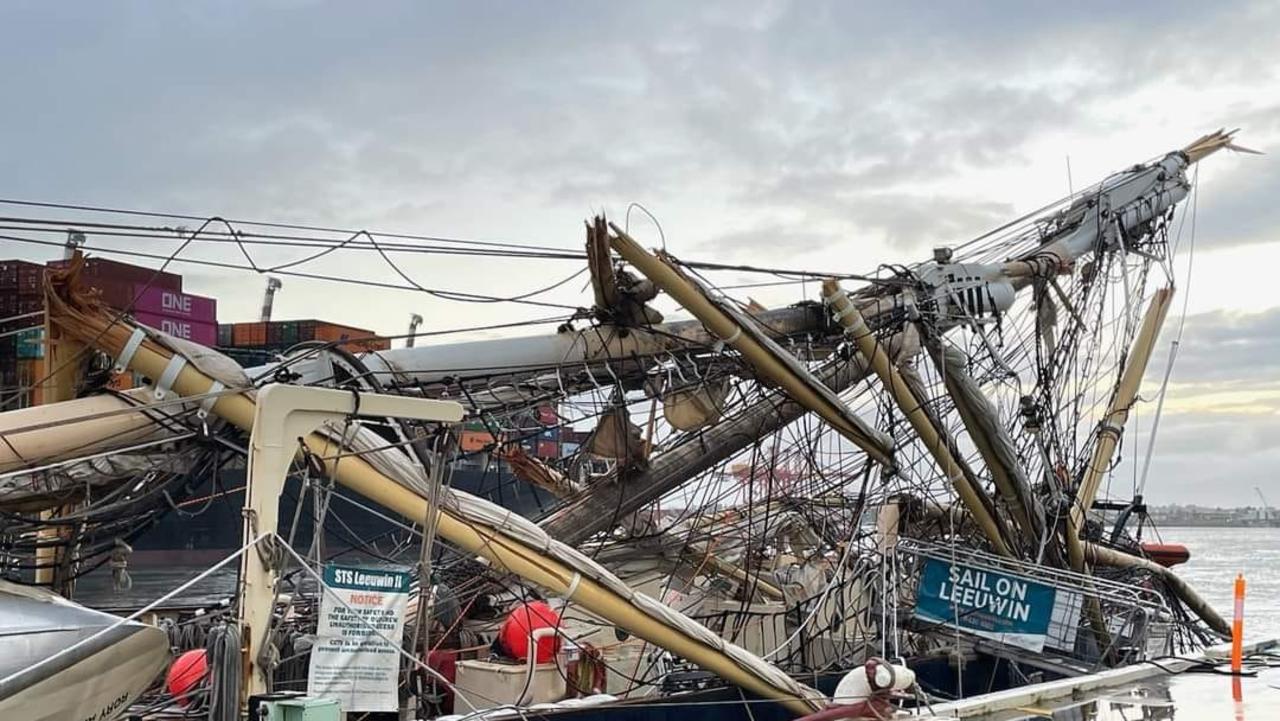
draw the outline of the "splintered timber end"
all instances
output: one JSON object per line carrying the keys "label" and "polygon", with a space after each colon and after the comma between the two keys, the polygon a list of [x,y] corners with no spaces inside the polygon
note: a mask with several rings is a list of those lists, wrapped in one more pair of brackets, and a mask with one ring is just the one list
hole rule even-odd
{"label": "splintered timber end", "polygon": [[1183,148],[1182,152],[1188,156],[1190,162],[1195,163],[1217,151],[1223,149],[1249,154],[1261,155],[1263,152],[1235,144],[1234,140],[1239,128],[1228,131],[1223,127],[1216,131],[1201,136]]}
{"label": "splintered timber end", "polygon": [[100,295],[100,291],[88,285],[83,276],[85,261],[84,255],[77,250],[70,259],[58,265],[48,267],[45,276],[45,289],[47,301],[47,311],[51,317],[56,317],[68,309],[90,312],[98,311],[104,308]]}

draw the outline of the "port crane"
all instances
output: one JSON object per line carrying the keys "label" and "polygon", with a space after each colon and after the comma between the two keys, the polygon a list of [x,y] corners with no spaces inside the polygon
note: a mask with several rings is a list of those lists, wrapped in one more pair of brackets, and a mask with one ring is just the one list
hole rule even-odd
{"label": "port crane", "polygon": [[267,322],[271,320],[274,299],[276,292],[282,288],[282,282],[277,277],[268,277],[261,312],[260,318],[262,322]]}

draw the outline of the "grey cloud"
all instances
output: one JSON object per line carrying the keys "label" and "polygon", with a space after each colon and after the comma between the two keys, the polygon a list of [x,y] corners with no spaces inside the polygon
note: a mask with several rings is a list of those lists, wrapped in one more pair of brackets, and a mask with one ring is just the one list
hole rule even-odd
{"label": "grey cloud", "polygon": [[[802,224],[794,223],[770,223],[732,232],[701,242],[698,247],[700,251],[737,256],[756,254],[763,250],[809,250],[831,246],[840,242],[840,238],[834,234],[809,229]],[[747,283],[757,278],[743,278]]]}
{"label": "grey cloud", "polygon": [[[1256,313],[1238,313],[1222,310],[1187,316],[1172,377],[1174,382],[1187,385],[1189,391],[1212,392],[1229,388],[1231,384],[1266,382],[1280,387],[1280,306]],[[1149,367],[1162,371],[1167,364],[1169,344],[1162,340]],[[1177,334],[1177,319],[1172,317],[1165,331],[1165,338],[1172,340]]]}
{"label": "grey cloud", "polygon": [[[1175,414],[1166,416],[1161,423],[1149,472],[1146,498],[1149,503],[1201,503],[1220,506],[1247,505],[1252,502],[1254,486],[1273,487],[1275,466],[1280,462],[1280,414],[1201,415]],[[1139,476],[1148,443],[1149,419],[1145,419],[1140,427],[1124,436],[1123,455],[1112,476],[1111,494],[1128,498]]]}

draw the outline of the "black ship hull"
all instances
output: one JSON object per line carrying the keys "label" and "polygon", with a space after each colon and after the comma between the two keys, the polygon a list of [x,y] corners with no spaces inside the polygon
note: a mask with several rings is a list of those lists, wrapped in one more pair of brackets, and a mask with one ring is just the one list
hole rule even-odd
{"label": "black ship hull", "polygon": [[[228,468],[221,473],[217,482],[196,490],[190,499],[181,502],[132,541],[131,566],[178,565],[207,565],[224,558],[242,545],[242,513],[245,470]],[[335,488],[323,525],[323,547],[329,554],[371,548],[393,548],[407,540],[412,523],[340,487]],[[514,477],[504,465],[491,464],[489,468],[458,468],[451,474],[450,485],[455,489],[479,496],[529,518],[553,507],[553,496]],[[309,548],[312,542],[316,517],[313,493],[299,499],[301,483],[293,477],[287,483],[280,499],[279,534],[292,538],[294,547]]]}

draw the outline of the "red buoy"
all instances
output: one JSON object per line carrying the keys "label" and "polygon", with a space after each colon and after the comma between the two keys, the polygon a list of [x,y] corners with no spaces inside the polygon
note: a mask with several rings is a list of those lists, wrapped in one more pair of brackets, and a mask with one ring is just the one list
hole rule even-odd
{"label": "red buoy", "polygon": [[[507,617],[499,629],[499,638],[503,649],[516,659],[525,661],[528,657],[530,640],[535,630],[546,628],[554,629],[560,627],[560,616],[543,601],[533,601],[517,607]],[[538,639],[535,657],[535,663],[548,663],[558,652],[562,641],[557,633]]]}
{"label": "red buoy", "polygon": [[195,649],[183,653],[173,662],[166,676],[166,688],[171,696],[177,700],[178,704],[185,707],[191,702],[190,695],[200,684],[208,670],[206,654],[205,649]]}

